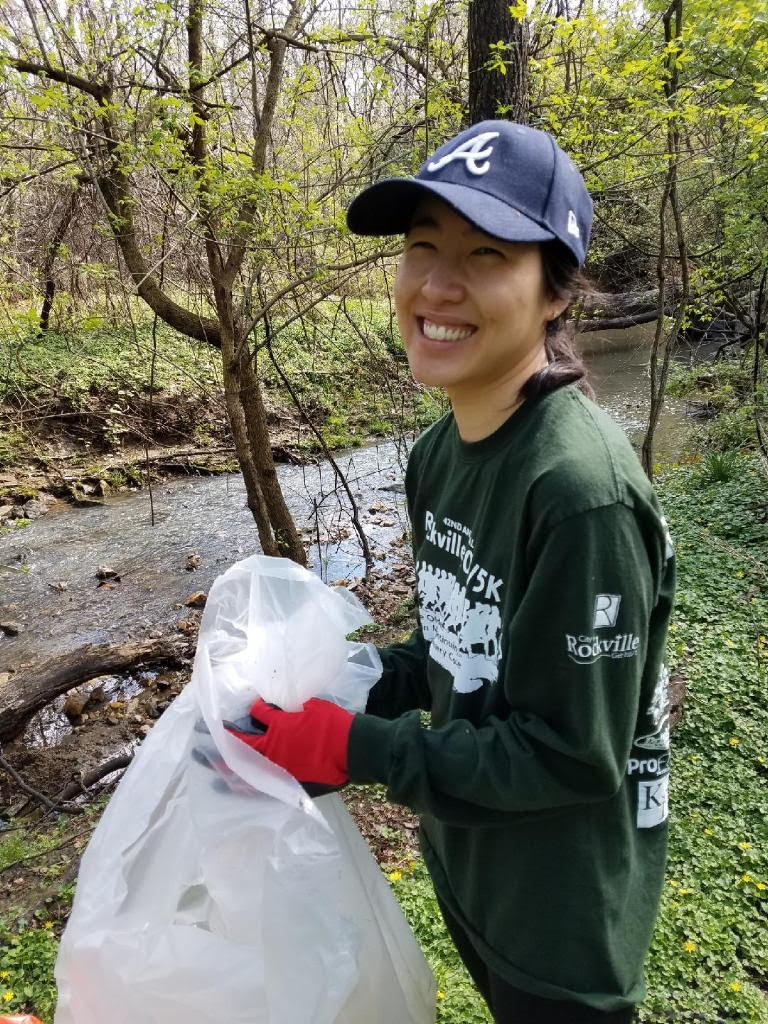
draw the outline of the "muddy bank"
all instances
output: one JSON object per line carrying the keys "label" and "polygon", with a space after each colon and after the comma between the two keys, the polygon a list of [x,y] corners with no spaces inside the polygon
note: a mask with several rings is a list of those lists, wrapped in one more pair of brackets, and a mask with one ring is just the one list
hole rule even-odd
{"label": "muddy bank", "polygon": [[[124,398],[119,427],[115,426],[113,393],[109,390],[89,396],[85,406],[73,410],[70,398],[52,398],[42,415],[29,416],[12,405],[0,406],[0,424],[6,435],[5,448],[0,453],[0,504],[22,503],[42,492],[72,503],[87,505],[115,493],[137,488],[175,476],[237,472],[238,467],[226,414],[221,403],[210,398],[170,391],[155,395],[151,404],[142,394]],[[282,406],[267,394],[266,403],[274,460],[296,464],[314,460],[315,436],[295,408]],[[315,409],[318,425],[322,424],[323,410]]]}

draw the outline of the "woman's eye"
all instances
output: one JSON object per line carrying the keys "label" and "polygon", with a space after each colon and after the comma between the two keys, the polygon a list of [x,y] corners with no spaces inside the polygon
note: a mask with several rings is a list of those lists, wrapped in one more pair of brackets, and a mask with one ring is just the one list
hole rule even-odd
{"label": "woman's eye", "polygon": [[486,255],[490,254],[498,256],[504,255],[498,250],[491,247],[481,247],[473,251],[473,254]]}
{"label": "woman's eye", "polygon": [[433,244],[427,241],[423,240],[415,240],[408,243],[408,249],[421,248],[430,249],[434,248]]}

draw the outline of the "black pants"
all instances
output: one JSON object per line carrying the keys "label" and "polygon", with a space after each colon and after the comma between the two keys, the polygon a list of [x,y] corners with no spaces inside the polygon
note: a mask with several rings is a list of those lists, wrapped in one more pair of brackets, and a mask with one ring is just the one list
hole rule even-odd
{"label": "black pants", "polygon": [[463,928],[438,898],[438,903],[448,931],[462,959],[477,988],[488,1004],[496,1024],[631,1024],[634,1017],[634,1008],[615,1011],[600,1011],[579,1003],[546,999],[527,993],[515,988],[488,968],[475,950]]}

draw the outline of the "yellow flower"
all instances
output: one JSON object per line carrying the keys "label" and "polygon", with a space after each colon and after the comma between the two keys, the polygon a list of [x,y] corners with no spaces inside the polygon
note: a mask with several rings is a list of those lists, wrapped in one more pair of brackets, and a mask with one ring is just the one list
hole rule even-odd
{"label": "yellow flower", "polygon": [[437,990],[436,994],[436,998],[439,1000],[444,1000],[445,998],[445,993],[441,990]]}
{"label": "yellow flower", "polygon": [[43,927],[45,930],[49,930],[53,929],[53,922],[49,920],[44,923]]}
{"label": "yellow flower", "polygon": [[749,883],[752,879],[752,876],[750,874],[746,873],[742,876],[741,880],[745,883]]}
{"label": "yellow flower", "polygon": [[14,994],[12,990],[7,990],[2,997],[4,1001],[9,1002],[14,999]]}
{"label": "yellow flower", "polygon": [[740,849],[742,850],[746,850],[750,849],[751,845],[748,841],[743,841],[738,844]]}
{"label": "yellow flower", "polygon": [[684,950],[689,953],[696,951],[697,947],[696,943],[688,939],[683,945]]}
{"label": "yellow flower", "polygon": [[756,888],[761,891],[765,890],[767,888],[766,887],[765,883],[761,882],[757,882],[756,884]]}
{"label": "yellow flower", "polygon": [[10,977],[10,972],[6,970],[4,971],[0,971],[0,980],[4,980]]}
{"label": "yellow flower", "polygon": [[740,982],[735,981],[730,984],[730,989],[734,992],[740,992],[742,987]]}
{"label": "yellow flower", "polygon": [[418,863],[414,860],[410,860],[408,863],[408,870],[410,871],[414,871]]}
{"label": "yellow flower", "polygon": [[390,882],[395,882],[399,881],[402,877],[402,873],[396,870],[389,873],[388,878]]}
{"label": "yellow flower", "polygon": [[691,890],[686,888],[681,888],[679,891],[679,895],[682,896],[687,895],[691,893]]}
{"label": "yellow flower", "polygon": [[740,741],[737,737],[731,737],[728,742],[733,747],[734,747],[738,746]]}
{"label": "yellow flower", "polygon": [[710,836],[714,834],[714,831],[710,828],[705,828],[704,830],[704,834]]}

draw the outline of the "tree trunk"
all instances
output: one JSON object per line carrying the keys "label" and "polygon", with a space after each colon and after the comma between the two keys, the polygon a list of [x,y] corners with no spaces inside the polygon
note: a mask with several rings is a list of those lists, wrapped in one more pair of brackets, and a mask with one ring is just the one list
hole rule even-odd
{"label": "tree trunk", "polygon": [[302,565],[306,565],[306,552],[280,488],[272,453],[262,392],[255,366],[247,345],[241,344],[239,348],[241,353],[238,370],[240,385],[239,399],[245,415],[245,422],[261,493],[269,510],[269,516],[279,554],[292,559]]}
{"label": "tree trunk", "polygon": [[221,325],[220,334],[225,402],[238,460],[242,471],[246,489],[248,506],[254,516],[262,550],[266,555],[279,556],[279,551],[272,527],[270,514],[259,481],[247,428],[245,413],[241,400],[241,376],[236,355],[234,331],[233,327],[231,297],[222,286],[218,285],[215,290],[217,309]]}
{"label": "tree trunk", "polygon": [[[582,300],[575,314],[575,325],[578,331],[585,332],[624,328],[650,322],[656,319],[659,313],[659,288],[615,293],[592,292]],[[664,303],[664,312],[668,315],[674,312],[679,291],[668,283],[665,290]]]}
{"label": "tree trunk", "polygon": [[[688,303],[690,289],[687,246],[680,209],[677,188],[681,138],[678,120],[674,117],[679,83],[679,67],[676,58],[682,48],[683,16],[683,0],[674,0],[663,16],[665,39],[665,69],[669,72],[663,88],[671,115],[667,122],[667,141],[668,165],[660,208],[660,230],[657,275],[659,282],[659,312],[649,365],[651,400],[648,425],[642,444],[641,457],[643,467],[651,482],[654,476],[653,464],[655,432],[664,402],[672,353],[676,347]],[[662,312],[665,308],[665,295],[667,283],[666,257],[667,253],[666,230],[666,206],[671,208],[675,227],[681,279],[679,300],[675,311],[673,325],[668,337],[662,340],[663,328]],[[660,370],[658,365],[660,351],[662,355]]]}
{"label": "tree trunk", "polygon": [[12,739],[22,731],[32,716],[60,695],[81,684],[99,676],[113,674],[143,665],[172,661],[180,658],[184,650],[183,641],[165,639],[114,645],[86,645],[52,660],[30,666],[10,675],[6,681],[0,684],[0,743]]}
{"label": "tree trunk", "polygon": [[55,294],[56,285],[53,275],[54,266],[65,236],[74,216],[82,185],[79,183],[70,194],[61,217],[56,226],[47,250],[42,275],[44,290],[44,296],[40,314],[39,332],[43,333],[47,331],[49,326],[49,319]]}
{"label": "tree trunk", "polygon": [[[469,7],[468,44],[469,78],[469,109],[470,123],[501,117],[527,125],[529,117],[528,32],[526,20],[513,18],[510,14],[508,0],[471,0]],[[504,45],[500,55],[504,61],[506,73],[497,70],[487,70],[488,62],[500,41]]]}

